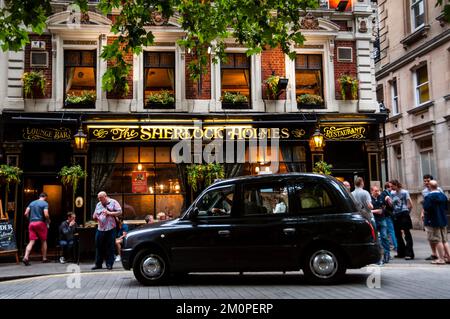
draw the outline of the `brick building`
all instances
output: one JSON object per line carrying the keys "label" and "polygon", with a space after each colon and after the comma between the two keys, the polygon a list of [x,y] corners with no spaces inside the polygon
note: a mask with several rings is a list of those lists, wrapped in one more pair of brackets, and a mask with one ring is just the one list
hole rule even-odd
{"label": "brick building", "polygon": [[[100,58],[101,48],[114,39],[110,29],[115,14],[106,17],[99,14],[93,2],[82,24],[72,24],[73,16],[64,1],[54,1],[54,14],[48,18],[46,32],[40,36],[31,34],[31,42],[22,51],[0,53],[0,109],[2,113],[2,140],[4,160],[23,168],[24,174],[15,203],[16,211],[21,212],[25,204],[43,190],[51,193],[52,219],[59,221],[67,210],[76,210],[82,224],[89,219],[98,191],[104,190],[123,204],[127,220],[142,220],[144,215],[166,211],[176,217],[193,196],[186,182],[186,167],[175,163],[170,155],[174,144],[172,137],[178,134],[208,134],[210,128],[231,129],[239,134],[255,129],[281,136],[280,146],[272,154],[258,155],[255,162],[247,161],[258,149],[249,147],[244,156],[244,163],[226,165],[226,176],[262,173],[268,171],[276,151],[280,165],[273,173],[289,171],[311,171],[315,161],[322,159],[333,165],[333,176],[352,181],[358,175],[373,183],[381,183],[379,125],[384,118],[376,101],[374,64],[371,56],[373,48],[372,22],[373,12],[371,0],[335,1],[320,1],[320,8],[308,12],[302,19],[306,41],[303,46],[294,48],[297,54],[296,60],[291,60],[278,49],[263,50],[262,54],[246,57],[246,48],[230,39],[226,49],[228,60],[208,65],[208,72],[197,81],[190,79],[187,65],[192,57],[175,42],[184,35],[176,16],[166,21],[157,20],[149,27],[155,35],[155,45],[145,48],[141,54],[126,56],[133,68],[128,79],[129,93],[123,96],[105,92],[100,83],[109,65]],[[74,160],[87,168],[89,176],[76,191],[76,201],[71,201],[71,191],[61,186],[57,176],[58,169]],[[35,94],[32,98],[24,96],[22,78],[24,72],[43,71],[46,81],[44,94]],[[272,75],[288,80],[287,85],[277,99],[268,99],[265,81]],[[352,97],[349,89],[344,91],[346,99],[341,94],[339,79],[344,73],[358,80],[356,96]],[[73,138],[80,128],[87,135],[89,148],[83,151],[74,149]],[[312,149],[308,143],[317,128],[325,138],[326,143],[324,150]],[[229,103],[223,99],[226,94],[241,96],[241,103]],[[140,188],[133,179],[142,171],[147,184]],[[161,103],[156,97],[163,91],[166,95],[165,103]],[[18,230],[25,224],[18,214]],[[200,132],[193,129],[193,125],[200,125]]]}

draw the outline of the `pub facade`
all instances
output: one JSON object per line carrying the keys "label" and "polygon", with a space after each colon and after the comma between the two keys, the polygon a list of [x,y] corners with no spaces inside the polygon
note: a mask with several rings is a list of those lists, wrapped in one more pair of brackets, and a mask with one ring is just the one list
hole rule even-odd
{"label": "pub facade", "polygon": [[[176,218],[196,195],[188,183],[187,166],[213,159],[223,164],[226,177],[256,174],[312,171],[315,162],[322,160],[332,165],[332,175],[352,183],[357,175],[373,184],[382,183],[380,124],[385,120],[375,99],[374,65],[371,56],[373,48],[371,1],[348,1],[346,8],[332,0],[320,2],[320,8],[306,12],[302,20],[306,40],[303,46],[295,48],[297,55],[293,61],[278,49],[265,50],[260,54],[247,57],[243,46],[230,39],[227,49],[227,60],[217,64],[210,63],[207,73],[195,82],[189,77],[187,64],[192,57],[175,42],[184,35],[176,16],[166,21],[155,18],[154,24],[149,27],[155,35],[155,45],[145,48],[141,54],[126,57],[133,67],[128,80],[130,90],[127,96],[116,96],[101,89],[101,78],[109,66],[100,57],[101,48],[114,39],[110,29],[114,16],[99,15],[95,5],[91,3],[87,21],[74,27],[68,4],[59,1],[54,3],[54,13],[47,21],[47,31],[41,36],[30,34],[31,43],[20,52],[0,52],[0,84],[1,132],[3,161],[20,167],[24,172],[16,197],[10,195],[2,201],[9,202],[10,215],[15,216],[19,247],[24,244],[26,222],[21,215],[27,204],[43,191],[48,193],[54,236],[58,225],[68,211],[75,211],[80,225],[90,221],[98,192],[104,190],[122,205],[125,217],[130,223],[142,221],[146,214],[157,216],[161,212]],[[74,195],[61,184],[58,173],[62,166],[79,163],[88,173]],[[46,79],[44,94],[24,97],[22,79],[23,73],[40,70]],[[342,97],[339,81],[343,74],[358,80],[358,95],[352,99]],[[265,80],[277,75],[285,85],[279,99],[269,99]],[[321,134],[326,144],[319,149],[310,142],[315,134]],[[224,97],[231,94],[243,96],[241,103],[231,104]],[[82,147],[74,141],[77,136],[85,136],[86,142]]]}

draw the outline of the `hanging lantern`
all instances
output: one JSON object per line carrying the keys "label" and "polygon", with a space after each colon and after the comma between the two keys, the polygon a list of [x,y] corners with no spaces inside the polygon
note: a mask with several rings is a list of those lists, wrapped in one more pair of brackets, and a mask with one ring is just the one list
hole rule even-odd
{"label": "hanging lantern", "polygon": [[320,131],[317,127],[314,133],[311,137],[309,143],[311,151],[316,152],[321,152],[325,146],[325,142],[323,134]]}

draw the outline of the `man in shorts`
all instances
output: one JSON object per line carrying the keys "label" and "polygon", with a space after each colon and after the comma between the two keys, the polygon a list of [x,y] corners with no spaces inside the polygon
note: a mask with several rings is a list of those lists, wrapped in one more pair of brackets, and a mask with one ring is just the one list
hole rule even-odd
{"label": "man in shorts", "polygon": [[48,195],[44,192],[40,194],[39,199],[32,202],[27,207],[24,215],[29,219],[29,243],[26,248],[25,255],[23,259],[23,264],[24,262],[25,266],[30,266],[29,258],[30,252],[31,252],[36,240],[40,239],[41,241],[42,262],[45,263],[50,261],[47,258],[47,238],[49,219],[48,204],[47,199]]}
{"label": "man in shorts", "polygon": [[432,264],[445,264],[446,262],[450,262],[450,249],[448,244],[447,231],[448,219],[447,221],[448,203],[448,198],[443,192],[439,191],[437,182],[434,180],[429,181],[430,192],[424,199],[423,205],[424,213],[424,224],[427,232],[427,236],[431,246],[436,248],[437,259],[431,261]]}

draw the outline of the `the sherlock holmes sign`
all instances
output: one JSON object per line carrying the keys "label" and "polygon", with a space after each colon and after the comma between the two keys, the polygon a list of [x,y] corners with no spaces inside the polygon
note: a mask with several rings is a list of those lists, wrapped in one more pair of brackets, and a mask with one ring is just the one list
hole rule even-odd
{"label": "the sherlock holmes sign", "polygon": [[[309,138],[311,128],[260,128],[241,126],[197,126],[166,126],[134,125],[129,126],[88,126],[89,140],[94,141],[140,141],[163,140],[204,139],[216,139],[218,138],[240,140],[245,139],[273,139],[275,138],[283,140],[304,140]],[[363,126],[336,126],[322,126],[321,130],[327,140],[346,140],[348,139],[359,140],[367,138],[367,127]]]}
{"label": "the sherlock holmes sign", "polygon": [[71,140],[72,136],[71,129],[62,127],[58,128],[49,128],[31,127],[27,127],[23,129],[23,133],[22,135],[25,140],[43,140],[56,141]]}

